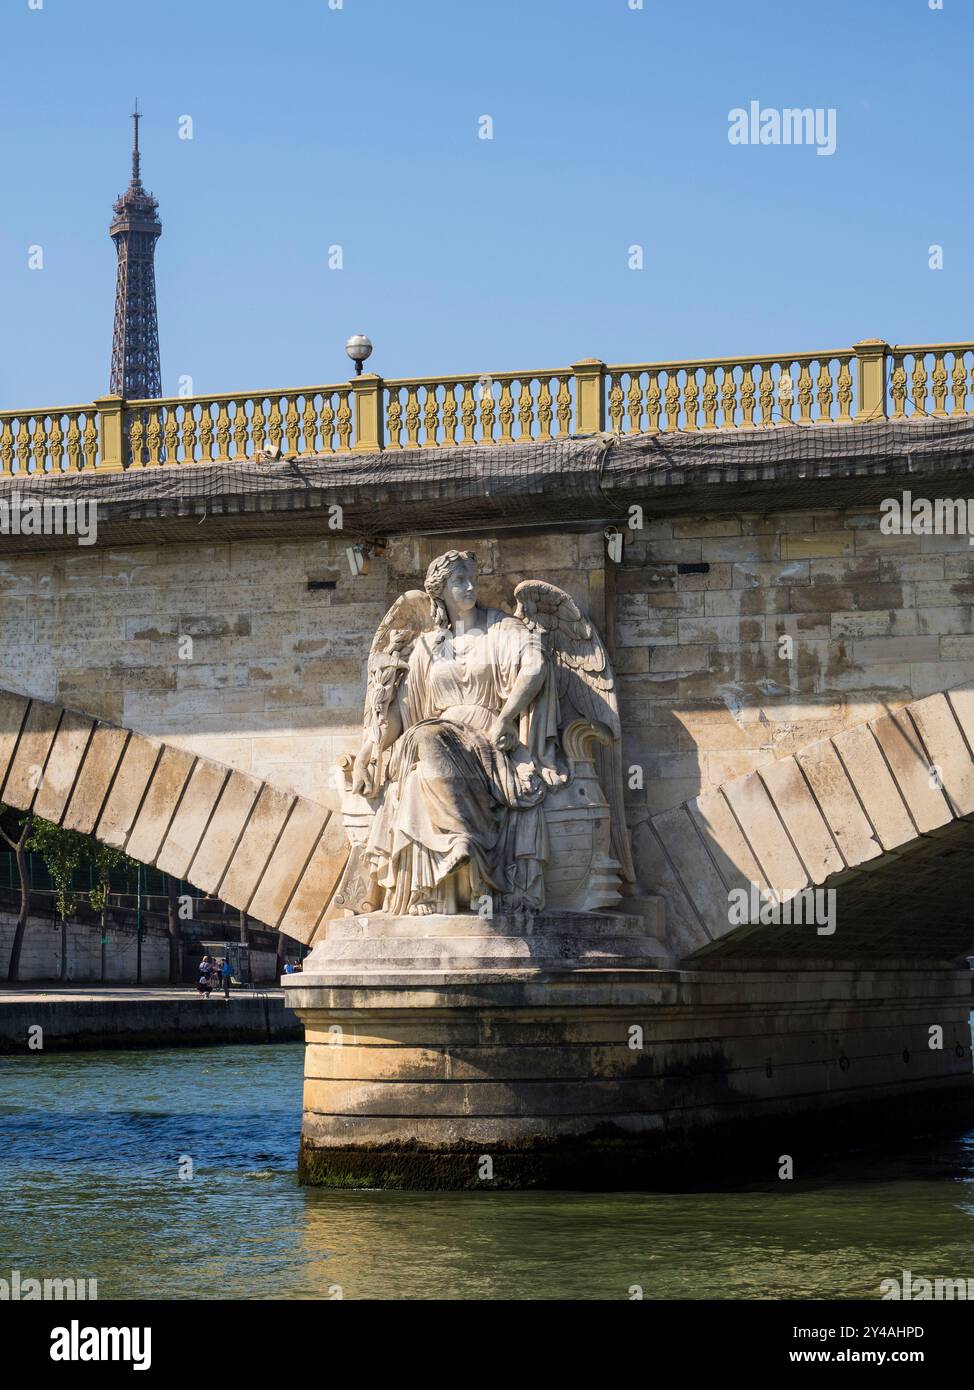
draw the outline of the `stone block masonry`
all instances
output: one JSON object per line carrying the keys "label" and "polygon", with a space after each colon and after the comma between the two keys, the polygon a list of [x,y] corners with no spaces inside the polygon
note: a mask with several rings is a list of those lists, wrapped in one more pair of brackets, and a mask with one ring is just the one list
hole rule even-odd
{"label": "stone block masonry", "polygon": [[[403,588],[416,586],[433,554],[452,545],[470,547],[471,540],[396,538],[364,575],[353,576],[346,555],[347,542],[330,534],[320,539],[135,546],[130,549],[4,556],[0,561],[0,654],[5,686],[165,741],[335,808],[339,804],[334,776],[337,757],[354,746],[360,728],[368,647],[380,619]],[[484,599],[509,602],[514,583],[531,574],[547,576],[588,606],[601,607],[602,539],[600,533],[475,543],[486,560]]]}
{"label": "stone block masonry", "polygon": [[77,1051],[273,1042],[300,1041],[301,1027],[278,993],[234,994],[228,1002],[219,996],[201,1000],[193,990],[128,988],[87,989],[76,987],[45,990],[0,990],[0,1054],[37,1057],[41,1053],[29,1047],[30,1030],[43,1029],[43,1051]]}
{"label": "stone block masonry", "polygon": [[[0,653],[5,685],[209,756],[233,768],[335,807],[334,761],[358,736],[368,642],[387,606],[403,588],[416,584],[434,550],[470,545],[486,558],[485,599],[506,604],[521,577],[548,577],[592,609],[613,648],[622,696],[627,755],[644,777],[628,794],[635,816],[660,812],[814,741],[974,676],[974,560],[965,537],[882,537],[876,510],[660,520],[627,535],[621,566],[605,561],[602,532],[521,537],[393,538],[364,575],[352,576],[341,537],[232,542],[6,556],[0,561]],[[782,657],[781,638],[793,640],[793,658]],[[334,584],[330,589],[308,589],[309,580]],[[929,539],[948,542],[931,552]]]}
{"label": "stone block masonry", "polygon": [[882,536],[876,509],[655,521],[645,534],[630,532],[616,573],[616,651],[628,760],[643,769],[643,788],[629,792],[633,818],[652,816],[826,738],[974,677],[974,558],[966,537]]}
{"label": "stone block masonry", "polygon": [[[212,760],[91,718],[73,782],[58,778],[59,796],[47,800],[48,817],[56,824],[103,839],[141,861],[219,895],[223,901],[251,915],[269,927],[308,943],[324,916],[347,855],[343,836],[337,833],[339,817],[320,804],[247,778]],[[69,727],[72,738],[85,728],[76,715],[49,703],[0,690],[0,799],[16,810],[31,811],[46,782],[46,760],[55,754],[60,727]],[[25,780],[17,772],[23,746],[33,749],[36,727],[48,728],[47,754],[32,767],[35,775]],[[126,755],[134,745],[139,753],[132,759]],[[242,805],[241,782],[248,783]]]}
{"label": "stone block masonry", "polygon": [[[109,926],[103,950],[101,926],[75,920],[67,923],[63,935],[61,927],[49,918],[30,916],[25,933],[19,972],[19,981],[100,981],[104,963],[105,984],[128,984],[136,978],[138,944],[134,931],[121,931]],[[146,984],[163,984],[169,980],[169,942],[167,932],[154,925],[145,925],[141,947],[142,978]],[[0,980],[5,980],[16,923],[16,914],[0,910]],[[66,946],[66,957],[62,961],[62,945]]]}
{"label": "stone block masonry", "polygon": [[[905,1123],[939,1123],[974,1104],[969,1022],[970,981],[953,970],[768,969],[683,971],[656,967],[637,922],[615,914],[562,914],[558,920],[539,920],[533,940],[498,920],[489,929],[475,918],[435,916],[418,919],[345,919],[307,958],[303,974],[285,978],[285,995],[305,1026],[307,1044],[300,1172],[304,1182],[336,1187],[455,1188],[484,1191],[505,1187],[643,1188],[698,1172],[768,1180],[784,1151],[805,1160],[816,1152]],[[931,1021],[943,1029],[943,1047],[930,1047]]]}
{"label": "stone block masonry", "polygon": [[[778,863],[753,864],[755,883],[809,860],[831,870],[836,849],[848,863],[899,847],[951,819],[951,808],[911,762],[894,716],[906,706],[974,678],[974,559],[966,537],[884,536],[875,507],[647,518],[644,531],[626,532],[621,564],[606,558],[602,529],[529,535],[393,536],[361,575],[352,575],[341,535],[167,544],[4,555],[0,567],[0,655],[8,687],[103,720],[84,766],[70,813],[84,829],[103,802],[120,728],[133,730],[97,832],[139,856],[182,865],[194,840],[200,884],[211,892],[227,846],[242,833],[242,848],[227,872],[224,893],[256,894],[252,846],[279,835],[295,794],[331,812],[338,807],[335,760],[358,743],[368,643],[390,601],[420,580],[431,557],[452,546],[477,549],[485,601],[508,607],[521,578],[549,578],[577,598],[607,636],[620,690],[627,806],[642,894],[679,879],[676,828],[661,842],[650,826],[653,819],[739,784],[737,814],[784,779]],[[58,727],[36,806],[47,815],[73,783],[91,725],[69,714]],[[699,919],[670,892],[670,951],[679,955],[700,943]],[[325,850],[315,860],[295,911],[329,886]],[[24,745],[14,781],[21,781],[50,733],[41,722]],[[957,753],[959,736],[931,717],[924,724],[932,744]],[[186,782],[196,756],[222,766],[214,786]],[[881,789],[907,778],[912,814]],[[739,875],[754,856],[738,844],[731,872]],[[268,913],[282,905],[269,880],[264,889]],[[834,849],[823,839],[815,804],[830,824]],[[222,815],[198,845],[216,800]],[[968,786],[956,786],[957,807],[967,805]],[[179,820],[170,825],[173,800],[183,797]],[[311,855],[296,820],[289,831]],[[165,763],[154,767],[160,740],[166,743]],[[764,841],[764,859],[773,858],[774,835]],[[723,842],[741,839],[736,819]]]}

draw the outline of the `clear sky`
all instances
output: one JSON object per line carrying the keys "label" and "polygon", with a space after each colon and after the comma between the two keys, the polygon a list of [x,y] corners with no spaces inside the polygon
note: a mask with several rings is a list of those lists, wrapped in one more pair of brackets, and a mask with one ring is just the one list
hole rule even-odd
{"label": "clear sky", "polygon": [[[116,254],[107,234],[113,200],[128,183],[133,97],[142,105],[143,182],[159,198],[164,230],[156,252],[163,390],[175,395],[185,374],[198,392],[336,382],[349,375],[344,339],[361,330],[377,345],[370,367],[388,376],[562,366],[587,355],[613,362],[838,348],[875,335],[899,343],[974,340],[971,82],[974,0],[783,0],[642,0],[511,0],[341,0],[169,0],[0,0],[0,267],[0,408],[76,404],[108,390]],[[822,157],[812,145],[731,145],[728,113],[750,105],[836,109],[836,153]],[[28,269],[29,246],[43,247],[43,270]],[[930,245],[943,246],[943,270],[928,268]],[[329,269],[329,246],[342,246],[343,269]],[[632,245],[643,247],[644,269],[628,268]],[[193,140],[179,139],[181,116],[193,118]],[[478,138],[483,115],[493,119],[493,140]]]}

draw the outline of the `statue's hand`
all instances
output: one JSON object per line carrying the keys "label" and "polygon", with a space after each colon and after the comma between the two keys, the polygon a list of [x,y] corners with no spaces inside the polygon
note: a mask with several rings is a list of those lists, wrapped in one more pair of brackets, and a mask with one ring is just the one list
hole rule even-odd
{"label": "statue's hand", "polygon": [[560,772],[556,767],[545,764],[540,769],[541,776],[548,787],[555,788],[565,785],[569,779],[568,774]]}
{"label": "statue's hand", "polygon": [[365,739],[355,759],[353,765],[351,779],[351,790],[353,794],[368,795],[372,793],[372,775],[371,762],[374,750],[374,741],[370,739]]}
{"label": "statue's hand", "polygon": [[518,746],[519,740],[518,730],[513,720],[498,717],[493,722],[488,733],[489,739],[500,752],[511,752]]}

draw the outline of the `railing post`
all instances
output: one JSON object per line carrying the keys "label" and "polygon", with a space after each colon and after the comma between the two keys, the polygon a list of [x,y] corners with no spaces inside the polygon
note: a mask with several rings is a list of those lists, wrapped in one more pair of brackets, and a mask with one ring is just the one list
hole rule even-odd
{"label": "railing post", "polygon": [[857,404],[856,422],[887,419],[885,379],[885,360],[891,346],[884,340],[876,338],[858,342],[853,345],[857,361]]}
{"label": "railing post", "polygon": [[364,374],[350,380],[354,396],[354,442],[351,452],[375,452],[383,449],[383,412],[382,408],[383,378],[374,374]]}
{"label": "railing post", "polygon": [[117,395],[109,395],[98,399],[92,403],[98,412],[99,422],[99,457],[97,465],[98,472],[124,471],[124,446],[123,415],[125,403],[122,397]]}
{"label": "railing post", "polygon": [[584,359],[570,366],[575,379],[575,433],[580,434],[602,433],[605,429],[604,373],[606,364],[599,359]]}

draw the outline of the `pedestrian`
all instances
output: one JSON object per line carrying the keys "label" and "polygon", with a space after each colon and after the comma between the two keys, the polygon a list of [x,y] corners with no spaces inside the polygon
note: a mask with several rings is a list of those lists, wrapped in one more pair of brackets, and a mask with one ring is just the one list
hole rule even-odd
{"label": "pedestrian", "polygon": [[229,957],[225,955],[220,972],[224,990],[225,999],[229,1001],[232,976],[232,968]]}
{"label": "pedestrian", "polygon": [[201,961],[199,969],[198,990],[199,996],[209,998],[212,988],[212,965],[208,955],[204,955]]}

